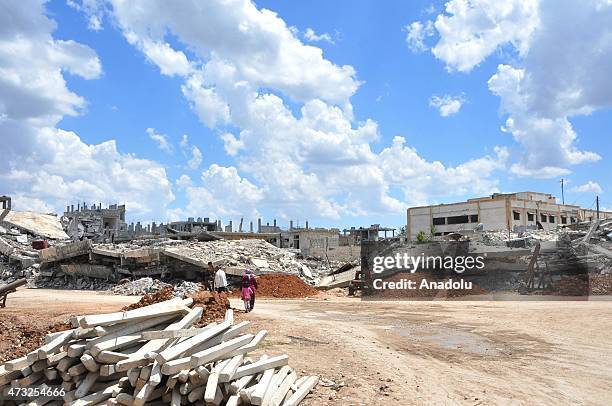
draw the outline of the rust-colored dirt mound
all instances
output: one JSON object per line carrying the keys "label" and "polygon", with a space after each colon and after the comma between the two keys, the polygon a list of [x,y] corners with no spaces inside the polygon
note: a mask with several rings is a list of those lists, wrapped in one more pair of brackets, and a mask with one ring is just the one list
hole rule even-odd
{"label": "rust-colored dirt mound", "polygon": [[605,275],[590,275],[589,280],[590,284],[591,294],[596,295],[607,295],[612,294],[612,275],[607,274]]}
{"label": "rust-colored dirt mound", "polygon": [[158,303],[172,299],[174,296],[172,287],[167,287],[155,293],[151,294],[144,295],[138,302],[128,306],[125,306],[122,310],[126,311],[131,310],[137,309],[143,307],[153,304]]}
{"label": "rust-colored dirt mound", "polygon": [[202,290],[191,295],[190,297],[194,299],[194,306],[204,307],[204,311],[200,320],[194,325],[197,327],[205,326],[211,322],[223,319],[225,315],[226,310],[230,308],[230,302],[225,293],[219,293]]}
{"label": "rust-colored dirt mound", "polygon": [[552,291],[542,292],[548,294],[552,294],[564,296],[577,296],[598,295],[607,295],[612,294],[612,275],[590,274],[579,275],[565,276],[553,283]]}
{"label": "rust-colored dirt mound", "polygon": [[[392,289],[374,290],[372,296],[378,297],[391,298],[429,297],[458,297],[470,295],[478,295],[488,293],[476,284],[472,282],[472,289],[467,289],[463,288],[457,289],[441,289],[425,287],[421,288],[421,284],[424,279],[428,282],[446,282],[449,278],[440,278],[430,274],[408,273],[398,273],[383,280],[386,282],[399,282],[403,280],[414,282],[414,289]],[[453,277],[453,281],[458,282],[462,278]]]}
{"label": "rust-colored dirt mound", "polygon": [[22,321],[16,320],[12,317],[3,317],[0,320],[0,364],[13,359],[21,357],[38,348],[44,344],[44,336],[49,333],[66,330],[71,328],[68,323],[64,323],[50,324],[40,320],[30,323],[26,321]]}
{"label": "rust-colored dirt mound", "polygon": [[[319,291],[303,281],[298,276],[276,273],[278,274],[270,274],[259,276],[257,278],[258,287],[256,291],[256,297],[279,298],[302,298],[320,295]],[[240,297],[240,290],[238,289],[232,292],[232,297]]]}

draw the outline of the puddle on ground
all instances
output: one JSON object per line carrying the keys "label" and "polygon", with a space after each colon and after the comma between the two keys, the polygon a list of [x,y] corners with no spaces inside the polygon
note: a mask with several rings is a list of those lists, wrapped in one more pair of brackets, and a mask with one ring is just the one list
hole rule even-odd
{"label": "puddle on ground", "polygon": [[491,356],[503,355],[503,353],[496,343],[481,335],[458,329],[441,326],[420,326],[417,325],[408,327],[398,327],[392,331],[400,336],[420,343],[433,344],[448,350],[459,351],[476,355]]}

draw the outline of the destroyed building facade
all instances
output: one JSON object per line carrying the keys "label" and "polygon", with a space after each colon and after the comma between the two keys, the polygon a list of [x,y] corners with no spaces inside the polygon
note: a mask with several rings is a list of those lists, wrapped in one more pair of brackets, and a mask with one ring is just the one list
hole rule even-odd
{"label": "destroyed building facade", "polygon": [[480,227],[484,231],[503,230],[517,231],[541,228],[545,230],[552,230],[560,226],[586,221],[592,221],[598,218],[612,218],[612,212],[607,212],[585,209],[575,205],[559,204],[554,196],[545,193],[531,192],[520,192],[504,194],[497,193],[487,197],[473,198],[463,202],[415,207],[407,209],[407,232],[409,239],[415,240],[418,233],[422,231],[429,235],[433,231],[434,236],[440,236],[459,231],[474,230]]}
{"label": "destroyed building facade", "polygon": [[76,204],[76,209],[74,205],[67,206],[62,219],[66,226],[67,232],[72,239],[91,239],[102,240],[107,239],[112,241],[129,239],[128,228],[125,220],[126,216],[126,209],[125,205],[112,204],[105,208],[102,207],[102,203],[93,204],[89,207],[86,202]]}

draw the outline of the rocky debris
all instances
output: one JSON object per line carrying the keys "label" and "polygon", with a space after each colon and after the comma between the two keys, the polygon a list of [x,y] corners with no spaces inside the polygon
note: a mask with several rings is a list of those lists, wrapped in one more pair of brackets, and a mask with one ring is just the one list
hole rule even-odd
{"label": "rocky debris", "polygon": [[195,292],[200,291],[203,287],[201,284],[188,281],[180,281],[175,284],[163,282],[159,280],[147,277],[131,281],[128,278],[123,280],[117,285],[112,288],[113,294],[124,295],[145,295],[159,292],[163,290],[170,289],[174,297],[184,298]]}
{"label": "rocky debris", "polygon": [[534,246],[537,242],[548,241],[557,241],[559,237],[559,231],[555,230],[529,230],[521,232],[509,232],[506,230],[500,230],[496,231],[484,231],[479,233],[475,233],[471,238],[473,240],[479,241],[486,245],[493,246],[502,246],[529,247]]}
{"label": "rocky debris", "polygon": [[[154,292],[164,286],[157,282],[151,283],[151,279],[167,282],[175,278],[198,281],[210,262],[225,269],[228,276],[240,276],[244,269],[251,269],[257,275],[280,273],[298,276],[311,285],[316,285],[322,277],[345,264],[313,257],[303,258],[295,250],[279,248],[259,239],[239,240],[223,240],[204,242],[174,240],[165,238],[136,240],[119,243],[92,243],[85,241],[40,240],[35,235],[23,234],[19,229],[3,227],[0,239],[0,283],[9,283],[19,278],[27,277],[29,287],[105,290],[111,289],[118,294],[140,295]],[[193,284],[186,284],[177,287],[179,296],[183,297],[191,292],[198,290]],[[120,284],[115,287],[116,281],[126,277],[134,281],[129,285]],[[37,247],[49,247],[39,251],[31,247],[34,242]]]}
{"label": "rocky debris", "polygon": [[168,287],[172,289],[172,285],[162,282],[159,280],[148,277],[144,277],[133,281],[126,280],[112,288],[113,293],[120,295],[143,295],[157,292]]}
{"label": "rocky debris", "polygon": [[[0,391],[11,387],[42,386],[61,386],[63,390],[60,396],[66,404],[89,405],[104,403],[142,405],[155,401],[159,404],[232,404],[279,404],[296,406],[314,389],[320,379],[315,376],[298,378],[296,371],[288,367],[288,355],[264,356],[258,359],[248,357],[249,353],[256,351],[267,334],[264,329],[255,335],[244,333],[250,322],[234,323],[233,310],[226,310],[222,321],[201,330],[193,326],[203,311],[197,307],[190,308],[194,300],[175,299],[128,311],[108,314],[78,316],[71,318],[71,329],[47,335],[27,343],[34,348],[24,356],[9,361],[0,366]],[[43,396],[32,400],[36,404],[45,404],[49,400]]]}
{"label": "rocky debris", "polygon": [[187,281],[183,281],[178,284],[174,286],[174,295],[178,297],[184,298],[189,296],[194,293],[199,291],[204,287],[199,283]]}
{"label": "rocky debris", "polygon": [[177,258],[184,258],[202,265],[212,262],[220,264],[225,267],[243,269],[252,269],[256,274],[275,273],[282,273],[300,275],[314,283],[318,277],[313,270],[309,268],[306,264],[299,261],[295,253],[289,250],[279,248],[262,240],[254,239],[246,240],[223,240],[204,242],[196,242],[184,241],[180,244],[175,243],[169,247],[165,248],[162,252]]}

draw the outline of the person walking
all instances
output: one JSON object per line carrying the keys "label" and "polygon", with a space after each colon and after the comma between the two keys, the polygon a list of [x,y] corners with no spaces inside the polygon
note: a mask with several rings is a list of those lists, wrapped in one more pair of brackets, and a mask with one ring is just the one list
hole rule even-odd
{"label": "person walking", "polygon": [[245,269],[242,274],[241,291],[241,297],[244,303],[245,311],[247,313],[251,311],[251,300],[252,294],[250,276],[249,278],[248,270]]}
{"label": "person walking", "polygon": [[211,261],[209,261],[208,264],[208,268],[207,270],[203,272],[203,279],[202,283],[204,284],[205,288],[206,289],[212,292],[214,290],[213,287],[213,279],[215,276],[215,267]]}
{"label": "person walking", "polygon": [[224,270],[219,267],[216,272],[214,278],[214,287],[217,292],[227,292],[227,282],[226,275],[224,271]]}
{"label": "person walking", "polygon": [[251,270],[247,268],[247,274],[249,282],[249,286],[251,291],[250,302],[250,310],[251,312],[254,308],[255,302],[255,294],[257,287],[257,281],[255,276]]}

